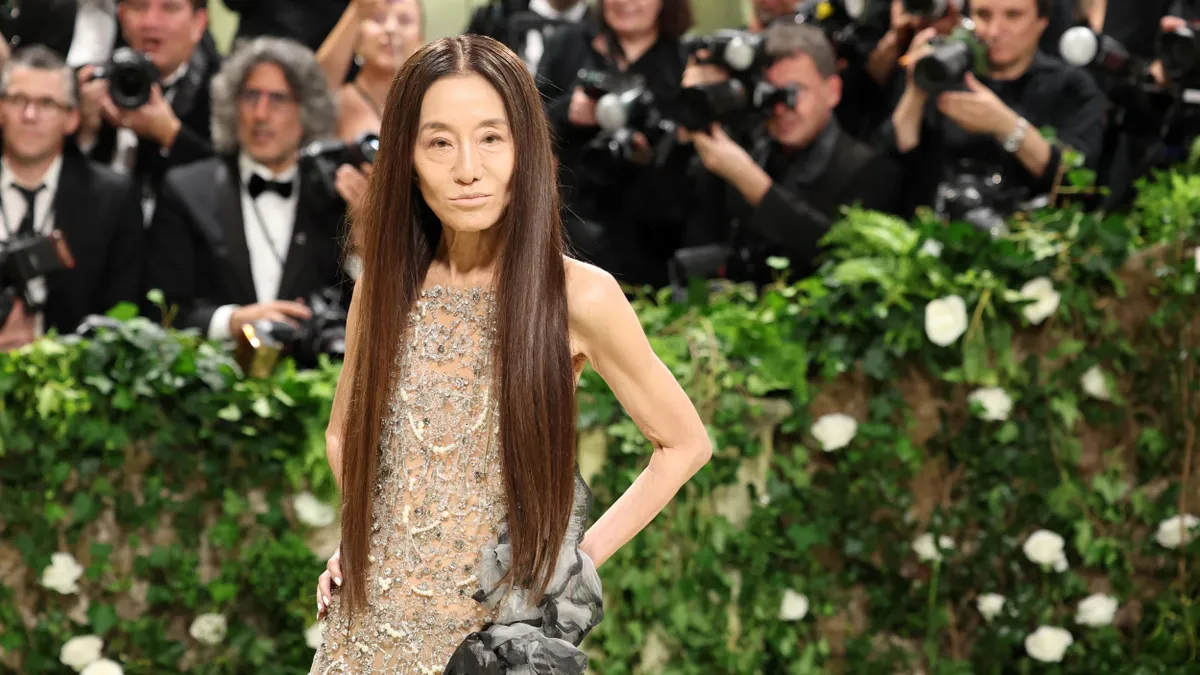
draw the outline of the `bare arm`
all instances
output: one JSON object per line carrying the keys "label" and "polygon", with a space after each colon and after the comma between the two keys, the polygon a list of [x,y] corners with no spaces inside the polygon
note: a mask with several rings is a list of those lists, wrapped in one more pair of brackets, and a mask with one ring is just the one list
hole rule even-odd
{"label": "bare arm", "polygon": [[654,444],[654,451],[648,466],[629,488],[585,534],[581,548],[599,566],[654,519],[680,489],[710,458],[712,450],[707,432],[692,403],[669,370],[654,353],[635,313],[613,277],[597,268],[572,262],[568,280],[572,327],[586,356],[646,437]]}
{"label": "bare arm", "polygon": [[355,284],[356,291],[351,300],[347,318],[345,352],[342,369],[337,384],[329,422],[326,432],[326,455],[340,491],[342,483],[342,455],[345,419],[348,411],[353,388],[353,370],[357,354],[357,346],[359,335],[357,308],[361,290],[365,282],[365,277],[360,277]]}
{"label": "bare arm", "polygon": [[325,75],[328,86],[335,90],[343,84],[353,58],[358,35],[360,19],[357,10],[357,2],[352,0],[333,29],[319,47],[315,57]]}

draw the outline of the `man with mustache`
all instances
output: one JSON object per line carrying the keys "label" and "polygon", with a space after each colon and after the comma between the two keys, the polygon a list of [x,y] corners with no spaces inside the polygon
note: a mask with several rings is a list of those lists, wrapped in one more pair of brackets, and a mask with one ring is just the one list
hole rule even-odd
{"label": "man with mustache", "polygon": [[[178,327],[196,328],[213,340],[231,339],[243,325],[260,319],[296,323],[310,318],[310,310],[301,300],[347,280],[342,271],[340,229],[344,206],[325,191],[300,180],[299,151],[303,145],[332,135],[335,116],[333,99],[312,52],[292,40],[262,37],[243,44],[231,55],[213,82],[213,140],[217,156],[169,171],[164,179],[158,206],[150,227],[145,282],[146,290],[161,289],[168,306],[178,306]],[[147,307],[145,311],[153,317],[157,308]]]}

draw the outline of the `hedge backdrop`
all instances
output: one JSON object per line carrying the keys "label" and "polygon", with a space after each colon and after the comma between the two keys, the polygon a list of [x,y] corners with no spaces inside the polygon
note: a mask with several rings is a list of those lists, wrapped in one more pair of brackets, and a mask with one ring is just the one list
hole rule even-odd
{"label": "hedge backdrop", "polygon": [[[828,235],[828,260],[811,279],[780,282],[758,295],[745,288],[696,289],[686,303],[658,294],[635,303],[654,347],[686,388],[710,428],[716,455],[657,520],[602,568],[607,618],[585,643],[597,675],[733,673],[1119,674],[1200,673],[1199,489],[1196,477],[1198,255],[1194,252],[1200,178],[1185,166],[1144,187],[1132,214],[1104,216],[1067,205],[1012,222],[1013,236],[996,241],[967,226],[853,211]],[[337,374],[334,364],[307,373],[284,369],[268,380],[242,379],[227,355],[193,335],[163,331],[121,307],[112,314],[126,321],[90,340],[44,341],[0,358],[0,666],[6,673],[305,674],[316,642],[314,583],[337,539],[336,489],[324,457],[323,435]],[[652,449],[592,371],[580,384],[580,461],[602,512],[646,464]]]}

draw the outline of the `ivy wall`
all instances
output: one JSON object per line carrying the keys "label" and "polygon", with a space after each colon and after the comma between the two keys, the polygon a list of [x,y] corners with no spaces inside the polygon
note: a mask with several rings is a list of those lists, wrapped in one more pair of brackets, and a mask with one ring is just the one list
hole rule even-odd
{"label": "ivy wall", "polygon": [[[1014,222],[1012,237],[995,241],[967,227],[852,211],[829,237],[830,257],[815,277],[781,282],[759,295],[741,287],[694,293],[688,303],[647,296],[636,304],[653,345],[686,388],[709,426],[717,453],[662,516],[603,567],[607,620],[585,641],[596,674],[963,673],[1200,673],[1200,590],[1196,461],[1197,388],[1196,215],[1200,210],[1200,176],[1176,172],[1145,188],[1132,215],[1101,217],[1068,207]],[[130,319],[90,340],[45,341],[0,358],[0,670],[19,673],[305,674],[313,656],[314,582],[337,541],[336,491],[324,458],[323,434],[337,373],[335,366],[244,381],[226,355],[199,339]],[[580,387],[580,462],[603,511],[646,465],[651,448],[594,373],[587,371]]]}

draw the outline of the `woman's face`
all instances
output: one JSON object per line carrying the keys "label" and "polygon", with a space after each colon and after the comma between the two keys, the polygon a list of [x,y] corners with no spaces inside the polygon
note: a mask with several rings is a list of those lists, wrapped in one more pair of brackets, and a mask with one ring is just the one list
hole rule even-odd
{"label": "woman's face", "polygon": [[497,91],[481,76],[473,73],[445,77],[435,82],[426,93],[422,102],[414,151],[414,163],[422,196],[444,226],[463,233],[480,232],[495,224],[509,201],[509,182],[514,169],[515,147],[503,100]]}
{"label": "woman's face", "polygon": [[663,0],[604,0],[603,8],[604,20],[618,36],[638,34],[652,32],[657,34],[658,26],[658,20],[661,13]]}
{"label": "woman's face", "polygon": [[420,6],[417,0],[369,0],[360,6],[361,18],[358,50],[367,67],[387,72],[396,72],[403,64],[422,44]]}

